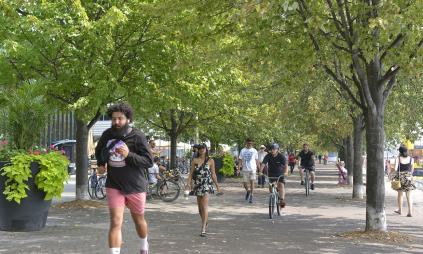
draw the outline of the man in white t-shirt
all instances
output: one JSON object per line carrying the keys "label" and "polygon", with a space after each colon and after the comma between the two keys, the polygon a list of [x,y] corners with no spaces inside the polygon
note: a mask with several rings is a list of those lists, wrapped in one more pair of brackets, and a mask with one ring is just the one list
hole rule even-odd
{"label": "man in white t-shirt", "polygon": [[[242,149],[239,156],[239,161],[238,165],[239,169],[242,169],[243,184],[246,191],[245,199],[249,201],[249,203],[253,203],[253,197],[254,183],[256,179],[256,172],[259,165],[258,154],[257,150],[253,146],[253,142],[251,139],[247,138],[245,142],[245,148]],[[250,190],[248,187],[248,182],[250,185]]]}

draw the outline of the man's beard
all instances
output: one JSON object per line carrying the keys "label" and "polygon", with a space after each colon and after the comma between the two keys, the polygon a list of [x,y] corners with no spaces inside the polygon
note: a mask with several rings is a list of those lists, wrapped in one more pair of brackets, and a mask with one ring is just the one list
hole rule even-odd
{"label": "man's beard", "polygon": [[113,125],[112,124],[111,131],[113,137],[118,139],[122,139],[127,133],[129,128],[129,123],[128,123],[123,126],[119,128]]}

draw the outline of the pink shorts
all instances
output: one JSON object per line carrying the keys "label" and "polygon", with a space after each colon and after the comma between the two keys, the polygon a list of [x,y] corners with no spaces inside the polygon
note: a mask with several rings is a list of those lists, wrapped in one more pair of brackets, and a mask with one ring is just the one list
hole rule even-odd
{"label": "pink shorts", "polygon": [[107,197],[108,201],[108,205],[110,209],[127,206],[130,210],[132,213],[139,214],[144,214],[146,197],[146,192],[129,194],[125,194],[123,193],[119,190],[111,188],[106,188]]}

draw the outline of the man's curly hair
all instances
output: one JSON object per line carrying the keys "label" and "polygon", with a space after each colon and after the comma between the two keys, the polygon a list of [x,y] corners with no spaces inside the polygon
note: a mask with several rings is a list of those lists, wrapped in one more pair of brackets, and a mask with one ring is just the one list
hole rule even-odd
{"label": "man's curly hair", "polygon": [[107,110],[107,114],[111,119],[114,112],[119,112],[123,113],[126,117],[127,118],[132,122],[133,118],[133,110],[131,106],[129,104],[125,103],[120,103],[110,106]]}

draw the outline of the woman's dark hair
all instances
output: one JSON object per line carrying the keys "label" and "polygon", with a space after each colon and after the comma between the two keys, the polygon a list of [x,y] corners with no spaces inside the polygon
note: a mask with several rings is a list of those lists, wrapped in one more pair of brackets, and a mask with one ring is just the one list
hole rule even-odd
{"label": "woman's dark hair", "polygon": [[160,161],[160,158],[156,156],[155,158],[154,156],[153,162],[155,162],[155,163]]}
{"label": "woman's dark hair", "polygon": [[120,104],[115,104],[111,106],[107,109],[107,114],[111,119],[114,112],[119,112],[123,113],[126,117],[127,118],[132,122],[133,118],[133,110],[131,106],[129,104],[125,103],[118,103]]}
{"label": "woman's dark hair", "polygon": [[408,155],[408,150],[406,146],[405,145],[401,145],[398,150],[399,150],[400,156],[403,157],[407,157]]}

